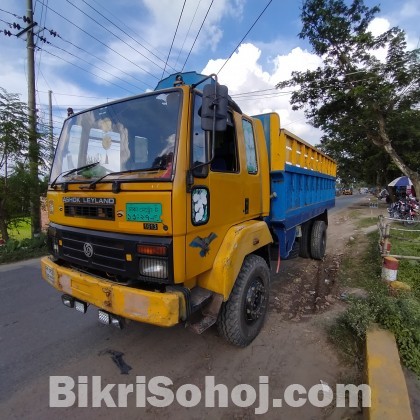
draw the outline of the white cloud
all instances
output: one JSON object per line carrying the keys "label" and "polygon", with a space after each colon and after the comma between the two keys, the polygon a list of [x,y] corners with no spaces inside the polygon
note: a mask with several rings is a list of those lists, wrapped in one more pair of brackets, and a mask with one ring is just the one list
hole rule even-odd
{"label": "white cloud", "polygon": [[[246,114],[253,115],[269,112],[277,112],[280,116],[281,126],[301,137],[312,144],[317,143],[321,135],[320,131],[307,124],[302,111],[292,111],[290,103],[290,95],[274,88],[279,81],[290,78],[292,70],[303,71],[307,69],[315,69],[322,61],[316,56],[299,48],[295,48],[288,55],[279,55],[272,59],[271,72],[263,71],[261,61],[261,50],[251,43],[247,43],[240,46],[219,74],[219,82],[228,86],[230,94]],[[217,73],[226,59],[216,59],[208,62],[202,73],[206,74]],[[239,95],[248,92],[257,92],[249,95]]]}
{"label": "white cloud", "polygon": [[384,18],[374,18],[368,27],[368,31],[372,32],[372,34],[376,37],[380,35],[390,29],[391,25],[388,19]]}
{"label": "white cloud", "polygon": [[420,5],[418,2],[410,1],[411,2],[404,3],[403,7],[401,9],[399,14],[402,19],[411,19],[416,16],[420,16]]}

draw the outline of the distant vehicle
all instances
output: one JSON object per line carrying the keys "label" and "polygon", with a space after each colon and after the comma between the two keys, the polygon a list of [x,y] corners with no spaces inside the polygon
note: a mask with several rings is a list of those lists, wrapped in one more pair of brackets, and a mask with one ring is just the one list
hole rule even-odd
{"label": "distant vehicle", "polygon": [[353,192],[352,188],[348,187],[344,188],[343,189],[342,194],[345,195],[352,195],[353,193]]}
{"label": "distant vehicle", "polygon": [[361,188],[360,189],[360,194],[365,194],[369,193],[369,189],[367,187],[363,187]]}

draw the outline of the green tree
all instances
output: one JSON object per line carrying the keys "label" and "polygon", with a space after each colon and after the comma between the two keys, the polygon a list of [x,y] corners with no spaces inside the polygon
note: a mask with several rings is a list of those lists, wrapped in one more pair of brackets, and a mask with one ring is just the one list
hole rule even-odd
{"label": "green tree", "polygon": [[[418,107],[420,100],[420,77],[419,50],[407,51],[405,33],[396,26],[378,36],[374,36],[368,29],[368,25],[379,11],[379,7],[367,8],[362,0],[353,0],[349,6],[342,0],[306,0],[303,5],[301,15],[303,27],[299,35],[302,39],[307,39],[316,54],[322,58],[324,64],[314,71],[293,72],[291,79],[278,83],[277,88],[298,87],[292,94],[291,103],[294,109],[304,109],[306,115],[313,125],[323,130],[325,134],[321,140],[321,145],[326,151],[341,150],[343,158],[352,158],[357,155],[359,160],[366,156],[366,149],[364,143],[368,141],[380,148],[388,155],[398,173],[403,173],[412,179],[418,195],[420,195],[420,177],[418,163],[418,129],[410,128],[412,123],[418,128]],[[381,51],[386,51],[386,60],[379,60],[376,54]]]}
{"label": "green tree", "polygon": [[19,162],[24,162],[27,156],[28,144],[28,125],[27,108],[25,104],[19,100],[18,95],[9,93],[0,87],[0,232],[4,240],[9,240],[7,228],[13,215],[10,214],[13,193],[14,192],[10,183],[10,178],[14,173],[16,166]]}
{"label": "green tree", "polygon": [[6,241],[9,239],[8,230],[13,229],[11,228],[17,229],[20,224],[30,216],[30,207],[29,194],[32,186],[30,171],[28,165],[22,162],[17,162],[11,170],[7,179],[3,177],[0,178],[0,199],[3,203],[0,209],[0,231],[3,237]]}

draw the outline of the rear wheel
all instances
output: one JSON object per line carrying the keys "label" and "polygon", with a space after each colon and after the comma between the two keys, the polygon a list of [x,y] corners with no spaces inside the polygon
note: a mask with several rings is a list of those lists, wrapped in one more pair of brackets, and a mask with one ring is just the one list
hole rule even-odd
{"label": "rear wheel", "polygon": [[267,265],[265,261],[262,257],[252,254],[247,256],[244,261],[228,301],[223,304],[217,322],[219,333],[230,343],[240,347],[245,347],[251,343],[259,333],[263,325],[268,306],[269,292],[269,283],[270,273]]}
{"label": "rear wheel", "polygon": [[311,233],[310,249],[311,255],[313,259],[321,260],[324,257],[326,248],[326,242],[327,238],[326,233],[327,227],[325,221],[318,220],[314,222]]}
{"label": "rear wheel", "polygon": [[404,226],[409,227],[416,227],[420,220],[420,216],[416,216],[418,215],[414,216],[407,216],[403,223]]}

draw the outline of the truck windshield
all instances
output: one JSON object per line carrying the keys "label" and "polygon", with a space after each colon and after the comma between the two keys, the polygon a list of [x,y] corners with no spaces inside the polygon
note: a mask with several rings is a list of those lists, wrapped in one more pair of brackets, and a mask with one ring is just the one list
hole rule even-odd
{"label": "truck windshield", "polygon": [[[127,172],[132,180],[133,176],[140,179],[151,180],[155,178],[164,179],[171,179],[175,166],[176,149],[179,127],[180,106],[182,95],[182,90],[175,90],[168,93],[151,94],[105,105],[76,115],[65,121],[59,140],[49,181],[55,180],[55,184],[63,182],[91,182],[107,174],[106,180],[113,178],[111,173]],[[71,171],[96,162],[100,163],[82,171]]]}

